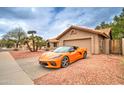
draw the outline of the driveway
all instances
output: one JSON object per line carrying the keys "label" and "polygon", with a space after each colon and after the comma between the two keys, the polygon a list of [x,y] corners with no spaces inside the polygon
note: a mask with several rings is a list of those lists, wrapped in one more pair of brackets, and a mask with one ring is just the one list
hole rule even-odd
{"label": "driveway", "polygon": [[16,61],[19,65],[24,71],[25,72],[26,72],[29,77],[33,80],[39,77],[49,73],[50,72],[56,69],[51,69],[43,68],[38,62],[38,57],[33,57],[31,58],[26,58],[20,59],[16,59]]}
{"label": "driveway", "polygon": [[33,84],[33,82],[28,76],[20,67],[16,62],[12,56],[7,52],[1,52],[0,55],[0,84],[5,85],[10,84],[8,85],[12,84],[16,85],[14,84],[20,84],[18,85],[23,84]]}
{"label": "driveway", "polygon": [[19,58],[16,56],[17,57],[14,56],[16,60],[16,61],[23,70],[26,74],[27,73],[28,76],[33,80],[45,75],[53,71],[56,71],[60,69],[51,69],[42,67],[39,63],[38,60],[39,55],[42,55],[38,53],[38,54],[33,57],[24,58],[23,56],[23,58]]}

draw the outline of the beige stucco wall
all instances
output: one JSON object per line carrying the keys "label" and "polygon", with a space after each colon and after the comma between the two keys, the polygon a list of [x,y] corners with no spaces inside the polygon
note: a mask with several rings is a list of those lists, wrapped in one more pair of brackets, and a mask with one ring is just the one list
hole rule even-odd
{"label": "beige stucco wall", "polygon": [[[57,48],[55,46],[54,48],[54,43],[53,42],[49,42],[50,46],[51,49]],[[56,41],[57,45],[58,47],[58,43]]]}
{"label": "beige stucco wall", "polygon": [[71,36],[71,31],[68,32],[62,36],[59,40],[62,41],[68,39],[75,39],[89,36],[96,36],[96,34],[88,33],[90,32],[84,32],[79,30],[75,32],[77,33],[76,34],[72,34]]}
{"label": "beige stucco wall", "polygon": [[83,31],[78,30],[78,32],[77,30],[75,34],[71,34],[71,31],[70,31],[65,34],[59,39],[59,43],[58,44],[59,46],[63,46],[63,41],[66,40],[72,39],[85,38],[91,38],[91,42],[92,54],[99,54],[100,51],[99,46],[99,35],[95,34],[89,32]]}
{"label": "beige stucco wall", "polygon": [[54,48],[54,44],[53,43],[49,43],[51,48]]}
{"label": "beige stucco wall", "polygon": [[99,49],[99,38],[97,34],[94,38],[95,41],[94,46],[95,44],[94,49],[95,51],[94,52],[95,54],[99,54],[100,50]]}

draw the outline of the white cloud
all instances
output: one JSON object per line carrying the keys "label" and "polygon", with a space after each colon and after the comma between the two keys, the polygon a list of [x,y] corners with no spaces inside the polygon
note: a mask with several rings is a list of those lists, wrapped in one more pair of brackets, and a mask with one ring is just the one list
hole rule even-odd
{"label": "white cloud", "polygon": [[[0,34],[2,34],[17,26],[20,26],[24,28],[24,30],[28,31],[29,30],[36,30],[38,35],[42,36],[46,39],[51,38],[56,36],[62,32],[68,27],[71,25],[79,25],[91,27],[94,27],[102,21],[111,21],[113,16],[114,15],[120,13],[121,8],[85,8],[65,8],[62,10],[58,12],[54,9],[56,8],[12,8],[15,9],[10,11],[6,14],[12,13],[11,12],[16,14],[11,14],[11,16],[14,15],[16,15],[12,17],[14,18],[9,18],[9,14],[7,17],[3,15],[2,18],[0,15],[0,29],[4,32]],[[6,13],[8,11],[7,9]],[[4,12],[3,10],[2,12]],[[17,19],[16,17],[17,15]],[[25,14],[26,13],[28,14]]]}
{"label": "white cloud", "polygon": [[4,19],[0,19],[0,22],[1,28],[6,29],[5,31],[8,31],[16,27],[20,27],[18,26],[23,27],[24,31],[25,30],[29,29],[30,26],[25,23],[24,21],[18,20],[12,20]]}

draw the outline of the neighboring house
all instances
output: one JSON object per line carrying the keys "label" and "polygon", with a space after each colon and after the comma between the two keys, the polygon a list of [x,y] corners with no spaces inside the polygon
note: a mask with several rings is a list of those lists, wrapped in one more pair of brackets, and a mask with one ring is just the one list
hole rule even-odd
{"label": "neighboring house", "polygon": [[97,54],[102,53],[106,53],[106,51],[109,51],[109,44],[108,39],[112,39],[111,30],[111,28],[104,29],[98,30],[91,29],[83,27],[76,26],[72,26],[70,27],[62,33],[55,38],[52,39],[48,39],[47,42],[47,47],[52,48],[54,48],[60,46],[67,46],[65,45],[69,46],[67,45],[72,46],[76,46],[80,47],[87,48],[88,52],[88,53]]}

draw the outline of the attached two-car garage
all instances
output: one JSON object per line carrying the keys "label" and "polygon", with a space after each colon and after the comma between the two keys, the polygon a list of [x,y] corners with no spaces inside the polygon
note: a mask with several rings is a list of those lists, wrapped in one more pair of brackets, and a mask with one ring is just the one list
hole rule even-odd
{"label": "attached two-car garage", "polygon": [[50,45],[49,47],[51,48],[51,49],[56,47],[69,45],[70,46],[76,46],[84,48],[87,48],[88,52],[88,53],[92,54],[107,53],[109,52],[109,39],[112,38],[111,35],[112,37],[111,32],[111,28],[104,29],[98,30],[82,27],[76,26],[75,26],[71,26],[62,33],[55,38],[51,39],[48,40],[48,41]]}
{"label": "attached two-car garage", "polygon": [[65,45],[74,46],[82,47],[83,48],[87,48],[89,54],[90,52],[91,54],[91,48],[92,50],[91,45],[91,38],[87,38],[83,39],[76,39],[64,40],[63,44]]}

